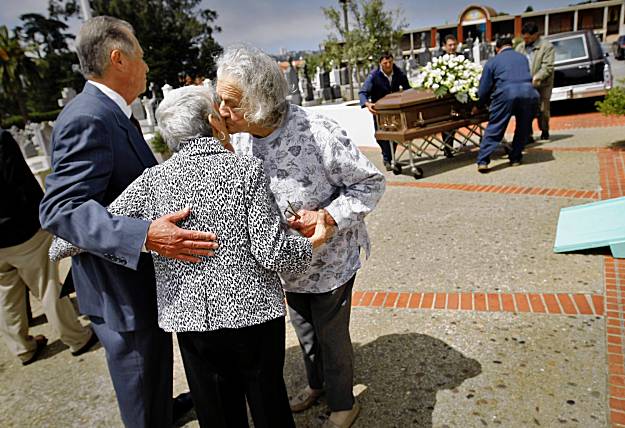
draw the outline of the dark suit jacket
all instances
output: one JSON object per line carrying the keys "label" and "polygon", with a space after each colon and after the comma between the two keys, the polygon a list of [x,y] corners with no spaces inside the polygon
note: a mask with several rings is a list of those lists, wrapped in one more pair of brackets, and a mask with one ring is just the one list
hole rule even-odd
{"label": "dark suit jacket", "polygon": [[507,48],[488,61],[485,65],[483,69],[478,92],[480,106],[490,102],[511,100],[520,98],[525,99],[536,99],[539,95],[532,85],[532,79],[529,68],[529,64],[525,56],[515,51],[511,48]]}
{"label": "dark suit jacket", "polygon": [[365,108],[365,103],[369,100],[374,103],[390,93],[399,91],[400,86],[405,90],[410,89],[410,85],[406,76],[396,65],[393,65],[393,72],[392,81],[391,83],[378,66],[367,78],[359,92],[360,106]]}
{"label": "dark suit jacket", "polygon": [[34,236],[40,228],[38,213],[38,207],[43,195],[42,189],[25,161],[17,143],[8,131],[0,129],[0,202],[0,248],[6,248],[22,244]]}
{"label": "dark suit jacket", "polygon": [[52,173],[46,178],[46,191],[40,206],[40,220],[43,228],[88,251],[72,259],[72,275],[81,312],[88,315],[103,318],[110,329],[118,331],[130,331],[157,326],[157,312],[154,270],[151,255],[141,252],[150,222],[133,218],[112,216],[104,207],[109,204],[145,169],[157,163],[141,134],[113,101],[88,82],[81,93],[65,107],[56,122],[52,138]]}

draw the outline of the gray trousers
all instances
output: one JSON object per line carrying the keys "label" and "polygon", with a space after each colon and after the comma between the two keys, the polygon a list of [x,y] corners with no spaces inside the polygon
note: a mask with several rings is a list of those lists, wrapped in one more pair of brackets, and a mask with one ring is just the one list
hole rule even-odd
{"label": "gray trousers", "polygon": [[351,296],[355,275],[349,281],[340,287],[330,292],[318,294],[306,293],[286,293],[290,319],[298,337],[303,354],[308,382],[309,386],[314,389],[324,389],[329,408],[333,411],[350,410],[354,405],[353,388],[353,352],[349,329],[351,309]]}

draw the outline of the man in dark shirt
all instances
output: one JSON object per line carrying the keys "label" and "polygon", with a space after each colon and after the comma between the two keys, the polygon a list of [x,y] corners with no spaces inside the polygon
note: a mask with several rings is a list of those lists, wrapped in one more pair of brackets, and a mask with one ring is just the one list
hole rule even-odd
{"label": "man in dark shirt", "polygon": [[60,285],[58,265],[48,260],[48,251],[52,238],[48,233],[42,230],[38,218],[39,204],[43,196],[43,192],[24,159],[16,142],[8,131],[0,129],[0,197],[2,201],[0,205],[0,331],[11,352],[15,355],[26,365],[35,361],[48,341],[44,336],[31,337],[28,332],[25,291],[27,287],[32,294],[41,301],[47,319],[59,333],[62,341],[69,346],[73,355],[80,355],[88,350],[97,342],[97,338],[90,328],[81,325],[70,301],[67,297],[59,298]]}
{"label": "man in dark shirt", "polygon": [[539,95],[532,85],[532,80],[528,62],[524,55],[514,51],[510,37],[504,37],[497,40],[496,45],[497,55],[486,63],[483,70],[478,91],[480,107],[490,103],[488,124],[481,142],[477,160],[478,171],[482,173],[489,171],[490,156],[502,140],[511,117],[515,115],[516,125],[509,159],[512,166],[521,165],[522,151],[531,134],[531,123],[538,107]]}
{"label": "man in dark shirt", "polygon": [[[393,57],[390,53],[386,52],[380,56],[378,69],[374,70],[368,77],[359,92],[359,96],[361,108],[365,107],[373,114],[377,114],[374,105],[377,101],[390,93],[410,88],[408,80],[405,74],[394,64]],[[387,171],[392,169],[391,164],[392,156],[390,143],[386,140],[378,140],[382,153],[383,161]],[[374,118],[374,125],[377,130],[377,124]],[[397,146],[393,143],[393,152]]]}
{"label": "man in dark shirt", "polygon": [[[457,56],[457,39],[453,34],[449,34],[445,36],[443,45],[442,46],[441,57],[445,55],[453,56]],[[442,138],[445,145],[443,149],[443,154],[448,158],[453,158],[453,153],[452,149],[454,144],[455,138],[455,130],[442,132]]]}

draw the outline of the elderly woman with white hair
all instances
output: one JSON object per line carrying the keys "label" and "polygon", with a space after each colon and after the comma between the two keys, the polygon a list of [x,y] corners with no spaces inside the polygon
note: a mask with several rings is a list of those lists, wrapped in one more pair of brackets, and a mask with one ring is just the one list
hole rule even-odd
{"label": "elderly woman with white hair", "polygon": [[[163,164],[145,170],[108,208],[111,213],[150,220],[190,206],[191,213],[181,226],[190,230],[212,230],[218,237],[220,244],[213,257],[206,257],[198,264],[153,255],[156,277],[159,327],[169,332],[176,332],[188,381],[201,427],[247,427],[246,397],[256,427],[294,427],[282,373],[285,348],[285,311],[284,296],[277,272],[302,274],[310,267],[313,251],[327,240],[333,231],[319,220],[312,238],[287,235],[270,196],[261,162],[257,159],[233,154],[213,137],[209,120],[215,101],[213,88],[191,86],[173,90],[159,105],[156,115],[162,135],[175,154]],[[80,250],[57,238],[50,252],[53,258],[76,254]]]}
{"label": "elderly woman with white hair", "polygon": [[349,328],[352,289],[357,271],[361,267],[360,256],[361,248],[368,256],[369,244],[364,219],[374,208],[384,192],[385,182],[383,174],[362,154],[340,126],[330,119],[286,102],[288,91],[287,83],[277,63],[267,55],[250,46],[235,46],[226,50],[218,60],[216,92],[220,99],[221,122],[215,118],[212,122],[215,127],[231,134],[231,142],[236,152],[261,159],[272,192],[280,211],[290,212],[289,226],[306,236],[311,236],[319,219],[337,227],[337,232],[322,249],[314,254],[311,269],[305,272],[283,272],[281,276],[286,293],[290,317],[303,350],[308,386],[291,400],[291,411],[298,412],[313,406],[323,392],[332,413],[325,423],[326,427],[349,427],[358,415],[359,407],[352,394],[353,374],[353,356]]}

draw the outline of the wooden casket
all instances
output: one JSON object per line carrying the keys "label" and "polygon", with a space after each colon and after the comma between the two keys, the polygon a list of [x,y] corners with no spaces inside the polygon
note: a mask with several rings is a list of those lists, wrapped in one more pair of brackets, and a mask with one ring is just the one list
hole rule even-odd
{"label": "wooden casket", "polygon": [[470,116],[474,102],[461,103],[453,95],[448,95],[438,98],[432,91],[411,89],[389,94],[375,103],[377,128],[375,135],[376,139],[404,142],[441,132],[448,131],[462,127],[476,121],[479,118]]}

